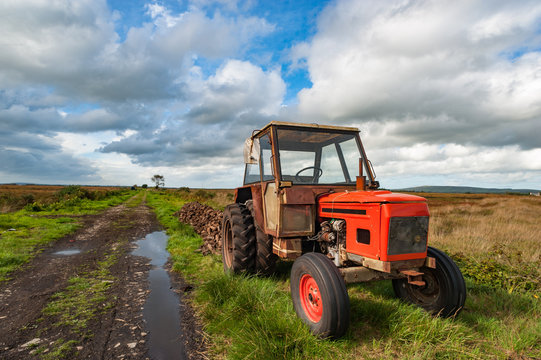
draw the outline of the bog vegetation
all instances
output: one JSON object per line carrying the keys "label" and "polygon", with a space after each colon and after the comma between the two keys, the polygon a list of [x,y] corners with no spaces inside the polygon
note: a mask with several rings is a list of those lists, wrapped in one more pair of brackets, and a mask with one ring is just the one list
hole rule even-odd
{"label": "bog vegetation", "polygon": [[82,203],[94,200],[101,200],[115,196],[123,192],[123,189],[112,187],[82,187],[77,185],[61,186],[26,185],[27,186],[13,185],[0,185],[0,214],[5,213],[13,212],[24,208],[30,211],[36,211],[58,210],[63,207],[69,206],[76,207]]}
{"label": "bog vegetation", "polygon": [[74,231],[81,225],[79,221],[81,215],[92,214],[123,202],[132,195],[128,190],[116,188],[85,188],[78,186],[59,187],[55,186],[30,186],[2,185],[0,189],[0,195],[2,210],[0,214],[0,282],[7,280],[11,272],[28,261],[39,252],[42,246]]}
{"label": "bog vegetation", "polygon": [[351,302],[351,325],[345,337],[336,341],[320,340],[314,337],[295,315],[289,295],[289,263],[281,262],[275,275],[269,278],[224,275],[220,256],[202,256],[197,250],[202,242],[189,226],[180,223],[173,215],[186,201],[200,200],[220,209],[232,200],[231,192],[182,189],[151,193],[149,198],[161,221],[168,229],[170,237],[168,249],[172,256],[174,269],[182,273],[194,286],[192,301],[203,319],[211,348],[210,358],[223,357],[234,359],[377,359],[416,358],[423,359],[446,358],[512,359],[541,357],[541,309],[540,296],[541,268],[540,251],[541,227],[541,199],[526,196],[502,195],[426,194],[431,212],[430,244],[448,252],[457,262],[466,278],[468,293],[465,309],[456,319],[434,318],[414,306],[404,304],[395,298],[389,281],[348,285]]}
{"label": "bog vegetation", "polygon": [[491,286],[501,288],[510,293],[518,291],[527,292],[531,290],[538,293],[541,289],[541,199],[537,197],[513,195],[479,195],[441,194],[437,195],[424,194],[428,198],[431,216],[430,242],[448,251],[460,264],[463,273],[478,282]]}

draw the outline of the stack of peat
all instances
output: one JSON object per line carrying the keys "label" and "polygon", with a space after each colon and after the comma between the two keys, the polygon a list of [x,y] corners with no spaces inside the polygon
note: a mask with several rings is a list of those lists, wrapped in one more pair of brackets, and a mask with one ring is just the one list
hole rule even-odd
{"label": "stack of peat", "polygon": [[177,214],[180,222],[190,224],[203,240],[203,244],[200,248],[200,251],[205,255],[212,253],[216,254],[221,252],[221,231],[223,212],[218,210],[214,210],[212,207],[196,202],[191,202],[184,205]]}

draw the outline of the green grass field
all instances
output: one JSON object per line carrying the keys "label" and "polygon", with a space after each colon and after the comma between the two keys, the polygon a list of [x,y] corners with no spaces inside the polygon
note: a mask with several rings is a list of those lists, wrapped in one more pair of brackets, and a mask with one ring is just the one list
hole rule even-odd
{"label": "green grass field", "polygon": [[[193,200],[194,193],[187,191],[150,192],[148,199],[170,235],[168,248],[175,270],[180,272],[194,287],[191,302],[203,321],[212,358],[243,359],[394,359],[398,358],[419,359],[513,359],[541,357],[541,305],[539,297],[539,238],[531,235],[539,232],[539,206],[527,197],[513,196],[500,196],[433,195],[428,198],[432,216],[430,234],[433,245],[447,251],[456,259],[466,278],[468,296],[464,311],[455,319],[434,318],[416,307],[404,304],[395,298],[389,281],[348,285],[351,307],[351,323],[346,336],[339,340],[321,340],[313,336],[295,315],[289,293],[289,270],[292,263],[280,262],[276,275],[269,278],[224,275],[220,256],[204,256],[196,251],[202,242],[189,226],[178,222],[173,214],[187,201]],[[513,239],[503,242],[495,235],[509,231],[505,225],[514,226],[513,221],[521,221],[523,231],[515,230]],[[507,211],[507,221],[501,222],[499,208],[509,203],[520,217],[509,217],[509,204]],[[207,200],[215,207],[221,207],[231,197],[220,193],[220,202],[217,195],[209,195]],[[479,239],[480,227],[499,227]],[[471,249],[465,235],[485,246]],[[519,256],[516,251],[525,251],[524,256]],[[500,253],[500,257],[494,257],[493,252]]]}

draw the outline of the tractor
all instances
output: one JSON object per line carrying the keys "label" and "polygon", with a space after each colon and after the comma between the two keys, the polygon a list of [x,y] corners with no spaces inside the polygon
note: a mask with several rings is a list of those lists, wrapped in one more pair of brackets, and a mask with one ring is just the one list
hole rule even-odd
{"label": "tractor", "polygon": [[422,197],[380,190],[372,164],[367,157],[357,128],[273,121],[260,130],[254,131],[244,144],[244,185],[235,190],[235,202],[225,207],[222,226],[222,255],[224,271],[228,273],[245,273],[273,274],[277,259],[294,260],[290,276],[291,295],[296,313],[315,335],[324,338],[337,338],[345,334],[349,324],[349,299],[346,284],[391,279],[393,290],[397,297],[409,303],[418,305],[436,316],[449,317],[456,316],[463,308],[466,296],[465,282],[459,269],[452,259],[443,252],[428,245],[429,212],[426,199]]}

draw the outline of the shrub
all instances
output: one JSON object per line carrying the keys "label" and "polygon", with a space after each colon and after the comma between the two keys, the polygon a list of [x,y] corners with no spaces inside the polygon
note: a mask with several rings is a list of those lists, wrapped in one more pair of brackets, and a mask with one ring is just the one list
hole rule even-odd
{"label": "shrub", "polygon": [[21,196],[21,197],[25,205],[34,203],[35,202],[35,198],[33,194],[25,194]]}
{"label": "shrub", "polygon": [[477,281],[478,283],[496,288],[502,288],[510,293],[514,291],[537,291],[541,288],[536,270],[536,264],[522,264],[514,267],[497,261],[496,258],[502,254],[497,252],[489,252],[486,257],[480,258],[468,257],[461,254],[452,255],[459,265],[463,274]]}
{"label": "shrub", "polygon": [[43,205],[38,202],[35,202],[25,205],[24,209],[27,211],[33,212],[37,212],[45,210],[46,206]]}
{"label": "shrub", "polygon": [[88,199],[93,200],[95,197],[95,193],[88,190],[77,185],[70,185],[63,188],[56,193],[57,200],[63,201],[61,200],[83,199]]}
{"label": "shrub", "polygon": [[215,197],[216,195],[216,193],[200,189],[201,190],[197,190],[194,194],[194,198],[199,201],[204,201],[209,200]]}

